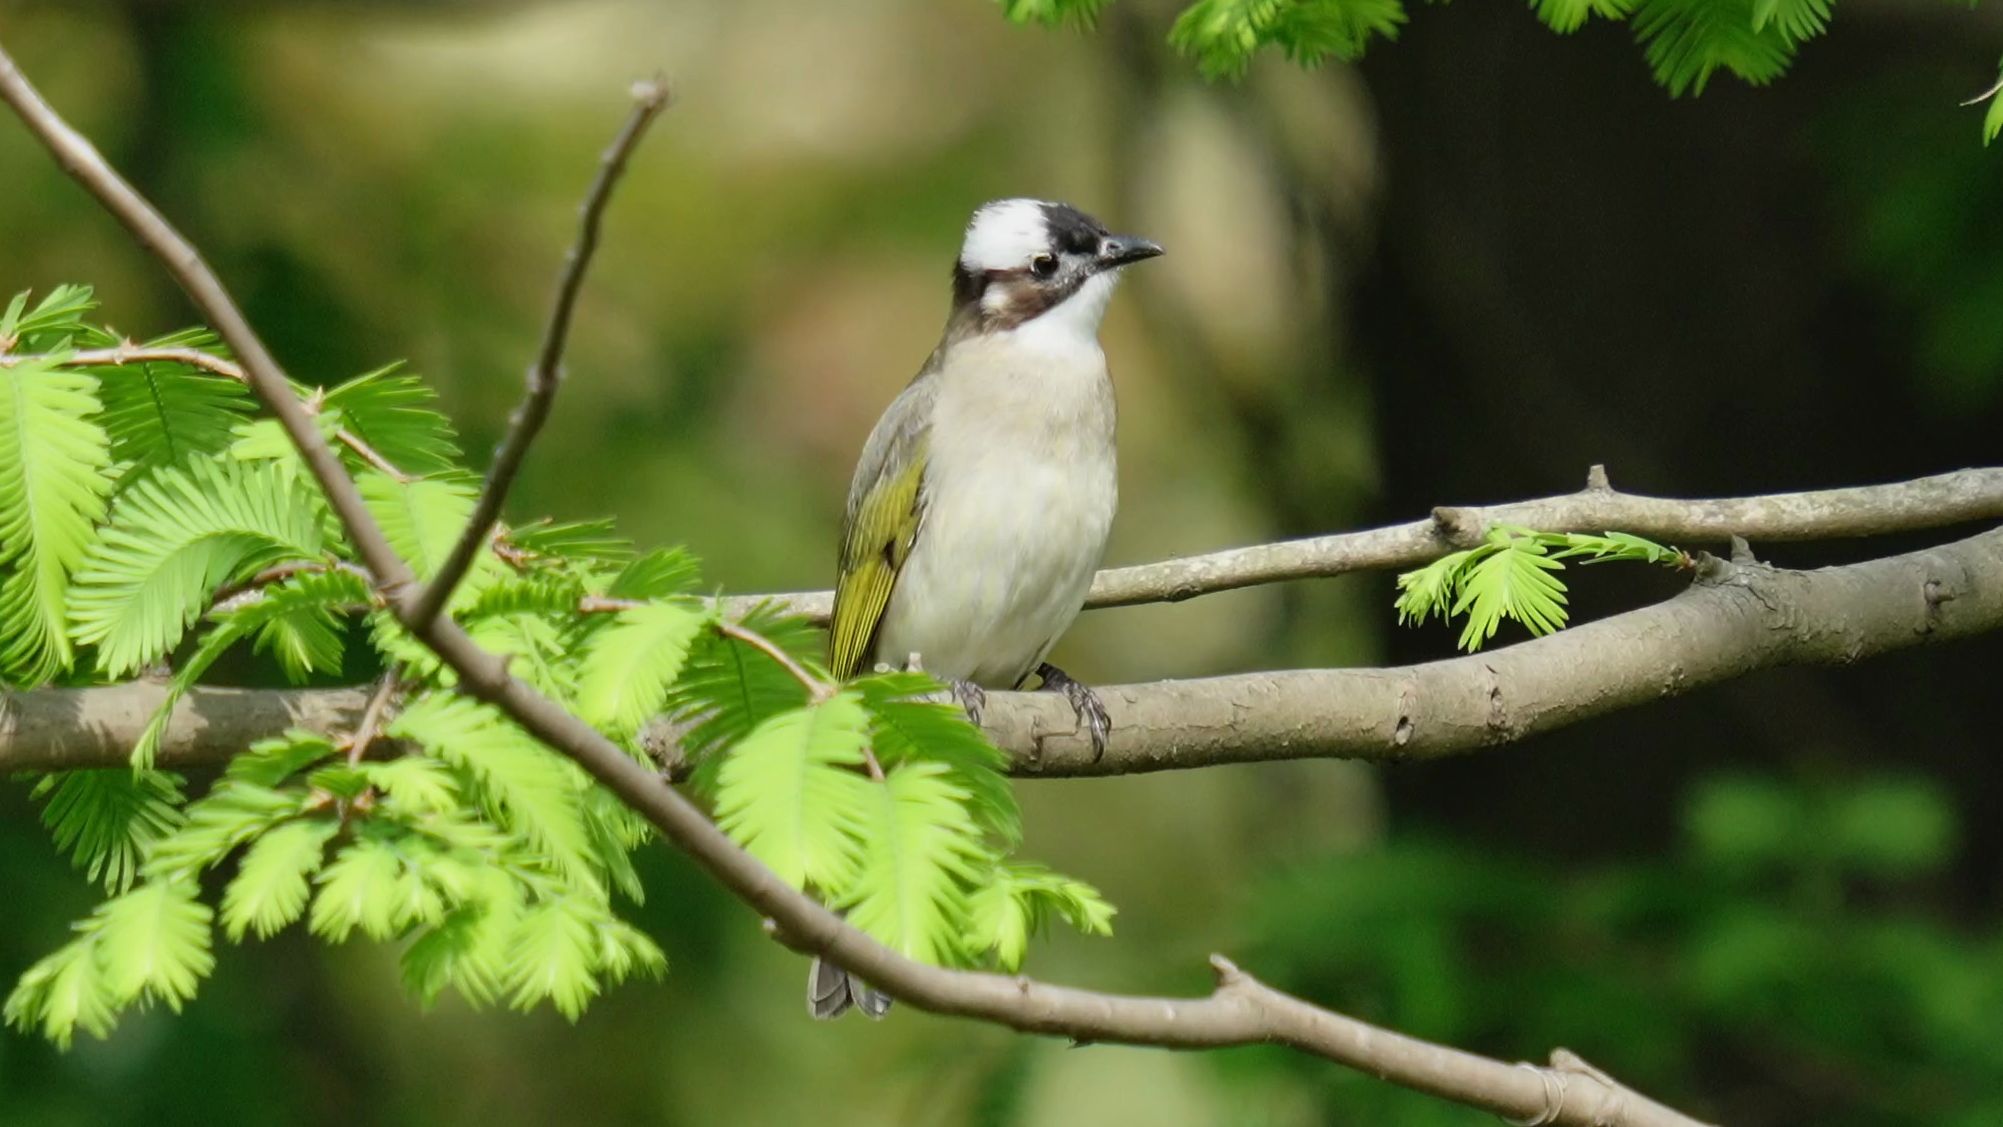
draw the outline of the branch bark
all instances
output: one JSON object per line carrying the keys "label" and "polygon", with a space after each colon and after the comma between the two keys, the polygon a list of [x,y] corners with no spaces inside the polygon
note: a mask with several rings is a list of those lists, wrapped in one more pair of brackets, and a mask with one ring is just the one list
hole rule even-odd
{"label": "branch bark", "polygon": [[[1283,581],[1330,577],[1362,571],[1406,569],[1421,566],[1457,549],[1474,546],[1493,525],[1510,524],[1547,532],[1627,532],[1687,548],[1725,543],[1735,536],[1754,542],[1790,542],[1863,537],[1936,528],[2003,517],[2003,467],[1972,468],[1898,483],[1734,498],[1685,500],[1619,492],[1609,485],[1603,468],[1594,466],[1585,489],[1575,493],[1500,505],[1439,507],[1429,518],[1373,529],[1264,544],[1099,571],[1087,597],[1087,609],[1180,601],[1206,594]],[[792,611],[825,623],[833,604],[830,590],[730,597],[724,601],[737,614],[762,601],[781,601]]]}
{"label": "branch bark", "polygon": [[[1114,724],[1106,752],[1096,760],[1066,701],[1047,693],[990,693],[983,721],[988,734],[1011,756],[1013,774],[1037,777],[1104,776],[1285,759],[1340,758],[1392,763],[1443,757],[1495,746],[1767,668],[1851,662],[1886,652],[2003,628],[2003,528],[1946,545],[1875,561],[1805,572],[1708,558],[1690,590],[1664,602],[1493,651],[1401,668],[1296,670],[1098,688]],[[102,688],[38,690],[0,699],[0,772],[123,766],[154,708],[165,700],[165,686],[143,682]],[[182,699],[161,743],[158,762],[170,768],[219,764],[249,744],[290,727],[352,731],[369,696],[366,688],[263,690],[198,688]],[[662,720],[651,742],[673,753],[673,727]]]}

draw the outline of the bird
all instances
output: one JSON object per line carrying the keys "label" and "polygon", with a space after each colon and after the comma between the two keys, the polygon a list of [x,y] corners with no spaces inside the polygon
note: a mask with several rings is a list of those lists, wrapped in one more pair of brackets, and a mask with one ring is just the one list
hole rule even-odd
{"label": "bird", "polygon": [[[1014,197],[985,203],[973,212],[951,272],[951,306],[941,338],[916,376],[885,410],[864,444],[846,501],[829,638],[829,672],[843,680],[874,668],[916,668],[943,681],[978,725],[987,689],[1019,689],[1034,675],[1040,688],[1065,694],[1099,756],[1111,726],[1099,697],[1045,658],[1079,612],[1104,551],[1117,507],[1114,391],[1097,329],[1124,268],[1165,253],[1153,240],[1109,232],[1098,220],[1066,203]],[[852,1005],[874,1018],[888,1010],[889,997],[818,958],[809,977],[809,1008],[817,1018],[835,1018]]]}

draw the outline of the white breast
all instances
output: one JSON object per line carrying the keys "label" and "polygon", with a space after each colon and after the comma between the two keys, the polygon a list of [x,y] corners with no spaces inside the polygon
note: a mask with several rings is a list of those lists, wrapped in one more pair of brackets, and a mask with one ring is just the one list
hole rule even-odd
{"label": "white breast", "polygon": [[915,653],[926,671],[941,678],[970,680],[990,688],[1013,688],[1026,677],[1075,618],[1104,551],[1117,503],[1113,394],[1103,354],[1092,336],[1051,331],[1033,321],[1020,330],[957,343],[934,378],[942,380],[931,430],[923,523],[885,613],[874,661],[900,667]]}

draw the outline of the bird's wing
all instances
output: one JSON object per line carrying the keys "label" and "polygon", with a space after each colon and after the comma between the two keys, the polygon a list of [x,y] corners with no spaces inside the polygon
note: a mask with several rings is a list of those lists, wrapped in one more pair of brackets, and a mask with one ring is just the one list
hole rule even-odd
{"label": "bird's wing", "polygon": [[898,576],[918,536],[925,504],[924,483],[933,403],[937,394],[937,380],[928,367],[889,407],[867,441],[851,487],[845,517],[830,632],[830,670],[839,679],[855,676],[867,661]]}

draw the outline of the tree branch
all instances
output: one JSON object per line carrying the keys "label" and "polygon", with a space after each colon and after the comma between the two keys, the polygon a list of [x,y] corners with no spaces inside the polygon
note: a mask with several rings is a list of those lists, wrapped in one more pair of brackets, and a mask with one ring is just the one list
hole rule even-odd
{"label": "tree branch", "polygon": [[[1011,756],[1013,774],[1038,777],[1104,776],[1284,759],[1341,758],[1391,763],[1444,757],[1503,744],[1770,667],[1850,662],[1899,649],[2003,628],[2003,528],[1946,545],[1875,561],[1805,572],[1707,559],[1691,589],[1667,601],[1491,651],[1407,667],[1281,671],[1097,688],[1114,722],[1108,747],[1097,761],[1067,702],[1048,693],[990,693],[983,721],[988,735]],[[0,772],[124,766],[135,741],[166,694],[164,686],[142,683],[90,689],[42,689],[0,699]],[[350,731],[358,721],[367,689],[245,690],[201,687],[182,698],[161,742],[158,761],[170,768],[219,764],[252,742],[294,727]],[[661,720],[649,741],[673,754],[675,732]]]}
{"label": "tree branch", "polygon": [[[1368,530],[1270,543],[1099,571],[1087,597],[1087,609],[1180,601],[1201,595],[1278,582],[1421,566],[1457,549],[1475,545],[1492,525],[1509,524],[1547,532],[1626,532],[1686,547],[1727,543],[1733,535],[1755,542],[1788,542],[1863,537],[1928,529],[2003,517],[2003,467],[1966,469],[1898,483],[1723,499],[1685,500],[1624,493],[1609,487],[1602,467],[1594,466],[1587,488],[1575,493],[1495,506],[1448,506],[1436,508],[1430,518]],[[728,597],[724,602],[730,613],[740,614],[759,602],[778,601],[794,612],[824,623],[832,610],[831,590]]]}
{"label": "tree branch", "polygon": [[513,481],[531,445],[549,414],[562,379],[562,359],[576,302],[598,242],[603,213],[630,156],[655,117],[667,106],[671,96],[665,83],[658,79],[636,83],[631,92],[634,104],[628,120],[601,157],[600,166],[581,207],[580,231],[566,258],[538,356],[528,371],[524,397],[514,412],[467,525],[435,576],[425,585],[412,613],[413,622],[428,623],[438,615],[494,528]]}
{"label": "tree branch", "polygon": [[422,615],[408,567],[389,546],[350,479],[264,346],[200,255],[40,97],[4,51],[0,51],[0,93],[61,164],[166,265],[240,358],[257,396],[279,417],[395,614],[459,676],[460,691],[492,704],[550,747],[570,757],[773,925],[789,945],[824,956],[916,1007],[1079,1040],[1198,1047],[1277,1041],[1436,1095],[1537,1124],[1688,1125],[1692,1120],[1610,1084],[1600,1073],[1512,1066],[1376,1029],[1262,987],[1220,960],[1218,989],[1201,1000],[1150,999],[1098,994],[992,974],[947,970],[915,962],[878,943],[772,873],[728,838],[685,797],[594,729],[507,672],[506,661],[480,648],[448,616]]}

